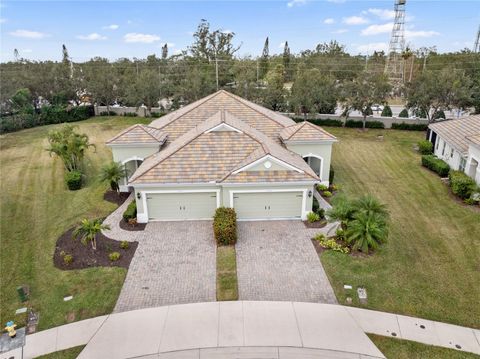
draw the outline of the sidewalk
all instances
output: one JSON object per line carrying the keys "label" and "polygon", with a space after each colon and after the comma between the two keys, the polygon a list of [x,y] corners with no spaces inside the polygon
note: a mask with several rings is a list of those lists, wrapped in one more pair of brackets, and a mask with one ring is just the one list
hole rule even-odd
{"label": "sidewalk", "polygon": [[[385,358],[364,333],[370,333],[480,354],[480,330],[405,316],[345,306],[324,304],[289,302],[238,302],[217,302],[167,306],[113,314],[82,321],[50,329],[28,336],[24,350],[24,358],[31,358],[76,346],[88,344],[78,358],[129,358],[153,355],[157,358],[191,358],[215,357],[227,358],[234,354],[240,354],[247,358],[313,358],[317,356],[330,354],[336,358],[355,358],[360,359]],[[20,350],[1,354],[0,359],[20,358]]]}

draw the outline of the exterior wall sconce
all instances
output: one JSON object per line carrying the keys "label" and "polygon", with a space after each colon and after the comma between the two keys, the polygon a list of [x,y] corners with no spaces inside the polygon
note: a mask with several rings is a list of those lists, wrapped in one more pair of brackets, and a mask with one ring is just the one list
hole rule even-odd
{"label": "exterior wall sconce", "polygon": [[137,197],[140,201],[141,197],[141,192],[137,192]]}
{"label": "exterior wall sconce", "polygon": [[308,195],[309,198],[311,198],[313,193],[311,192],[313,191],[309,190]]}

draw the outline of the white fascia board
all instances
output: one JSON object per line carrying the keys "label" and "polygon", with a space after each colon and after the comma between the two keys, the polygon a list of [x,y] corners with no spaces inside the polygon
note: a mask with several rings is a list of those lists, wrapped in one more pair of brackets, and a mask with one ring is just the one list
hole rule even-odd
{"label": "white fascia board", "polygon": [[204,133],[208,133],[216,131],[220,129],[221,128],[225,127],[232,131],[239,133],[243,133],[243,132],[232,126],[225,123],[222,123],[218,125],[204,132]]}
{"label": "white fascia board", "polygon": [[331,139],[329,140],[324,140],[306,141],[290,141],[292,140],[283,141],[288,147],[288,145],[292,145],[303,144],[308,145],[327,144],[331,144],[340,141],[337,139]]}
{"label": "white fascia board", "polygon": [[274,162],[281,166],[285,167],[289,169],[303,174],[305,172],[277,158],[270,155],[266,155],[259,159],[235,171],[231,174],[237,174],[250,168],[264,161],[269,160]]}
{"label": "white fascia board", "polygon": [[222,187],[248,187],[252,186],[269,187],[277,187],[275,186],[284,187],[295,185],[298,186],[298,185],[302,185],[309,186],[321,183],[318,179],[317,181],[310,181],[298,182],[300,181],[292,182],[261,182],[239,183],[222,183]]}
{"label": "white fascia board", "polygon": [[217,187],[221,185],[217,183],[129,183],[128,185],[138,189],[147,188],[158,187],[156,188],[163,187],[186,187],[190,186],[195,187]]}
{"label": "white fascia board", "polygon": [[112,147],[120,147],[118,148],[125,147],[157,147],[161,146],[164,142],[163,140],[163,142],[151,143],[138,143],[120,144],[106,144],[107,146]]}

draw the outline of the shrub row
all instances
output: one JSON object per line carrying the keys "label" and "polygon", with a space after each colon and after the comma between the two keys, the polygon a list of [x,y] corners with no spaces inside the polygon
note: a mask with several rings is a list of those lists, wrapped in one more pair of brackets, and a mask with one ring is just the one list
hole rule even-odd
{"label": "shrub row", "polygon": [[428,127],[428,124],[408,124],[403,122],[401,123],[392,123],[392,124],[391,128],[394,129],[400,130],[417,131],[426,131]]}
{"label": "shrub row", "polygon": [[464,200],[470,198],[474,191],[475,191],[476,185],[475,181],[463,172],[461,171],[455,171],[451,170],[448,175],[449,179],[449,183],[453,193]]}
{"label": "shrub row", "polygon": [[123,216],[124,220],[128,223],[129,220],[136,218],[137,214],[136,200],[135,202],[135,200],[130,203],[125,211],[124,210]]}
{"label": "shrub row", "polygon": [[430,141],[426,140],[423,140],[418,142],[418,146],[420,154],[425,155],[431,155],[433,152],[433,145]]}
{"label": "shrub row", "polygon": [[99,113],[99,116],[116,116],[117,114],[116,112],[112,111],[103,111]]}
{"label": "shrub row", "polygon": [[74,190],[78,190],[81,188],[82,182],[82,175],[80,171],[67,171],[64,176],[65,182],[69,190],[74,191]]}
{"label": "shrub row", "polygon": [[214,216],[213,225],[214,235],[218,246],[219,245],[234,245],[237,240],[237,236],[236,213],[233,208],[222,207],[218,207],[216,211]]}
{"label": "shrub row", "polygon": [[[343,125],[342,121],[338,119],[307,119],[307,121],[319,126],[340,127],[344,126]],[[296,122],[302,122],[306,119],[302,117],[293,117],[292,119]]]}
{"label": "shrub row", "polygon": [[422,165],[427,168],[435,172],[441,177],[447,177],[449,173],[450,169],[449,165],[444,161],[440,159],[433,155],[423,155],[422,158]]}
{"label": "shrub row", "polygon": [[28,128],[45,125],[79,121],[87,119],[92,116],[94,116],[94,111],[93,106],[85,106],[71,107],[71,108],[61,105],[57,105],[53,106],[44,106],[40,109],[31,113],[24,113],[7,116],[2,116],[0,119],[0,133],[13,132]]}

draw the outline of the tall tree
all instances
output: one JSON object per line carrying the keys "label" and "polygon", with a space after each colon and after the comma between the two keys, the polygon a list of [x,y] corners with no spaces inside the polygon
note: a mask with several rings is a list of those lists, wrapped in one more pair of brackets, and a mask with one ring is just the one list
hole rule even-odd
{"label": "tall tree", "polygon": [[429,121],[432,122],[440,110],[450,110],[454,108],[463,109],[471,105],[473,92],[472,81],[469,77],[465,76],[463,71],[458,70],[451,68],[447,68],[440,71],[435,71],[426,70],[406,86],[406,93],[407,107],[425,113]]}
{"label": "tall tree", "polygon": [[107,111],[109,111],[112,104],[115,100],[117,95],[118,89],[117,85],[118,81],[113,65],[109,63],[108,59],[97,57],[84,64],[85,74],[85,80],[86,88],[93,98],[94,102],[98,105],[103,104],[107,106]]}
{"label": "tall tree", "polygon": [[282,55],[283,65],[285,69],[285,75],[284,77],[285,81],[290,81],[291,77],[291,70],[290,66],[291,60],[291,54],[290,49],[288,44],[287,40],[284,45],[283,56]]}
{"label": "tall tree", "polygon": [[366,117],[370,114],[373,104],[380,103],[386,103],[387,98],[392,88],[387,77],[383,74],[373,73],[365,71],[351,81],[347,81],[343,84],[341,94],[342,99],[345,112],[352,110],[356,110],[362,113],[363,119],[363,128],[365,128],[366,121]]}
{"label": "tall tree", "polygon": [[279,64],[272,70],[267,74],[266,79],[267,85],[263,92],[263,104],[267,107],[275,111],[285,110],[285,94],[283,77],[284,71],[283,65]]}
{"label": "tall tree", "polygon": [[269,70],[269,38],[267,37],[265,41],[262,53],[262,55],[260,59],[260,66],[259,64],[260,70],[260,78],[264,78],[268,72]]}
{"label": "tall tree", "polygon": [[162,55],[161,55],[163,60],[167,59],[168,55],[168,45],[166,42],[162,47]]}

